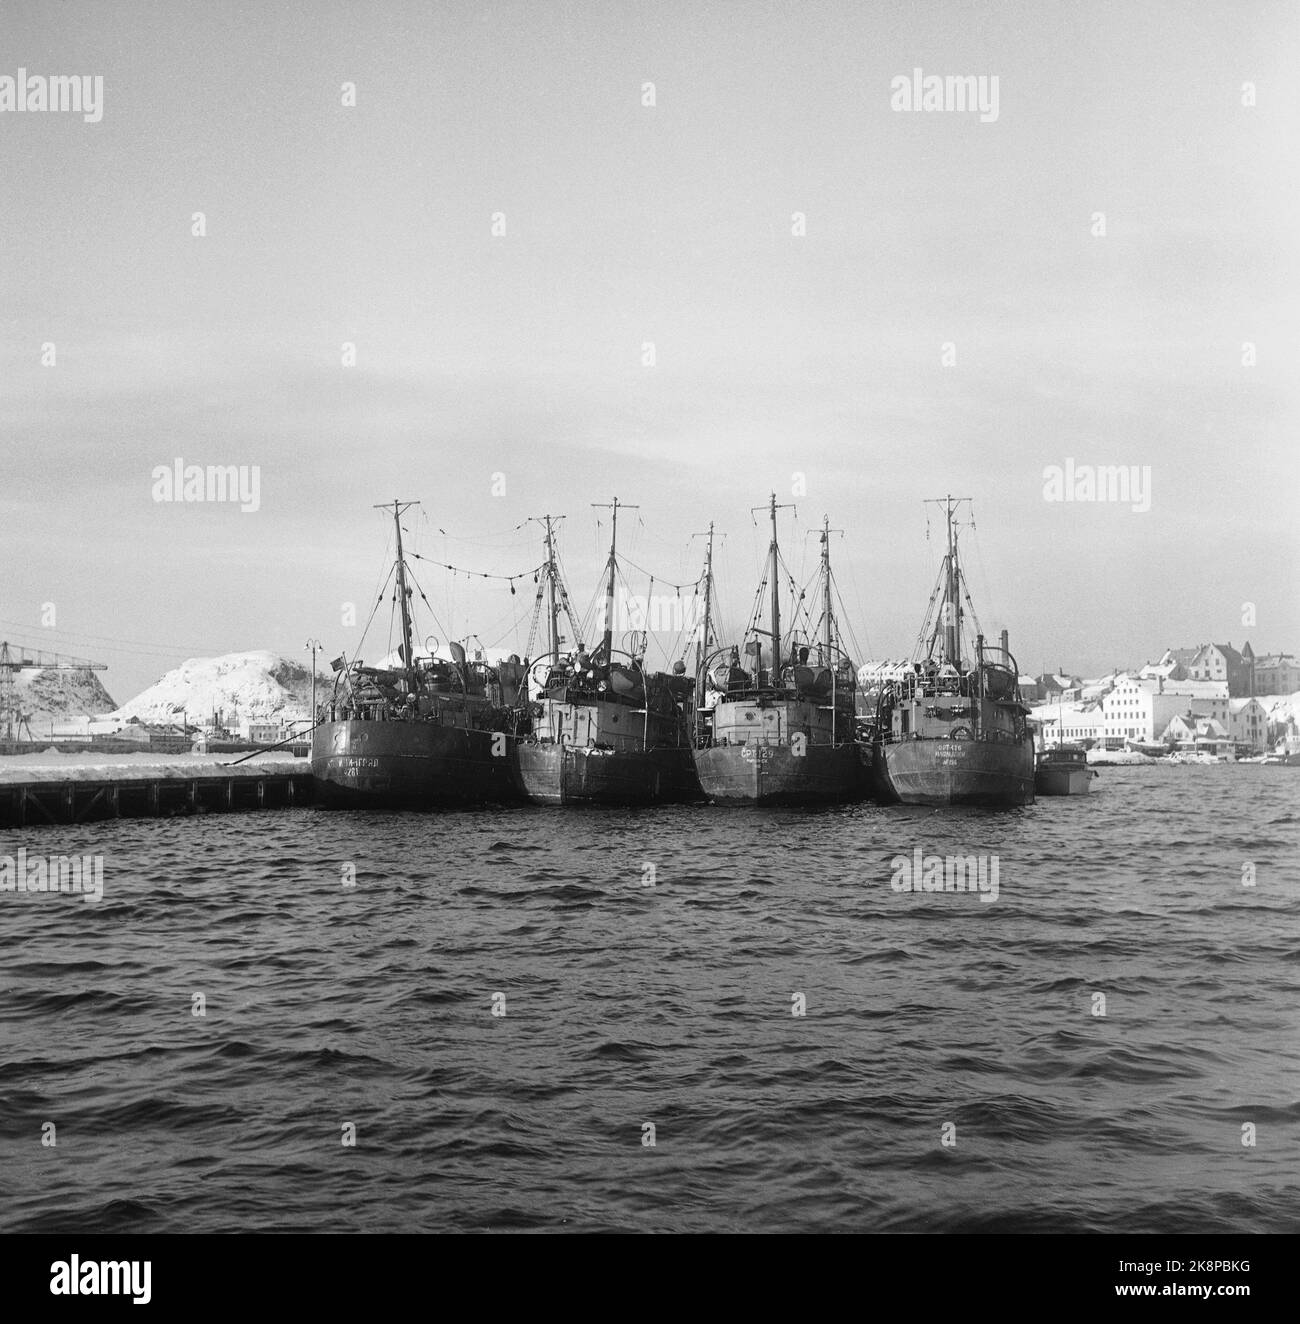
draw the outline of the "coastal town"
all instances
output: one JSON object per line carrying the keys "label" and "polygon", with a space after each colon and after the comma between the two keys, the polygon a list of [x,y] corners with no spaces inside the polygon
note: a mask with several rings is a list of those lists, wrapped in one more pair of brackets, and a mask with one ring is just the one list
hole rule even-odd
{"label": "coastal town", "polygon": [[[188,660],[130,701],[117,707],[89,664],[55,663],[50,655],[9,646],[0,660],[0,753],[20,754],[53,749],[65,752],[234,753],[281,745],[305,755],[312,709],[312,668],[265,650]],[[1037,727],[1042,749],[1077,744],[1088,751],[1092,762],[1160,759],[1229,762],[1250,759],[1300,757],[1300,659],[1288,652],[1256,654],[1247,641],[1238,648],[1227,642],[1168,648],[1155,660],[1088,679],[1065,670],[1019,677],[1020,693]],[[898,667],[896,662],[868,662],[858,669],[858,705],[864,710],[880,676]],[[327,694],[333,675],[317,674],[318,701]]]}
{"label": "coastal town", "polygon": [[1032,707],[1046,748],[1072,743],[1098,753],[1125,750],[1150,757],[1194,755],[1223,761],[1264,756],[1278,749],[1295,750],[1297,733],[1294,697],[1300,686],[1300,665],[1291,653],[1256,655],[1247,642],[1238,650],[1229,643],[1206,643],[1190,648],[1167,648],[1159,659],[1134,670],[1120,670],[1092,680],[1057,673],[1021,679],[1021,694]]}

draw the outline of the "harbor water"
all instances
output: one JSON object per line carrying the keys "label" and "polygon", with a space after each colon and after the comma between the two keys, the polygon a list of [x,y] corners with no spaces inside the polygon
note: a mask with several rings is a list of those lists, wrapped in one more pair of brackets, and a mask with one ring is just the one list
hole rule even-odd
{"label": "harbor water", "polygon": [[[59,1232],[573,1230],[782,1231],[1293,1231],[1300,1216],[1300,796],[1291,768],[1189,766],[1103,769],[1091,793],[998,812],[853,805],[812,810],[527,808],[391,815],[299,808],[260,813],[114,821],[0,833],[0,856],[102,856],[102,895],[0,891],[0,1230]],[[932,857],[977,859],[982,890],[903,890]]]}

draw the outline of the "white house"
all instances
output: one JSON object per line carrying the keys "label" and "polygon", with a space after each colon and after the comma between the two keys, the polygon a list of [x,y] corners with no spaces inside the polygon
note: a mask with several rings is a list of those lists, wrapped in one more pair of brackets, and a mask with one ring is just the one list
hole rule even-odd
{"label": "white house", "polygon": [[1216,720],[1203,718],[1175,716],[1161,735],[1164,742],[1175,746],[1181,751],[1231,755],[1234,751],[1234,743],[1226,727]]}
{"label": "white house", "polygon": [[1228,729],[1235,743],[1240,747],[1248,748],[1253,753],[1266,752],[1268,745],[1269,713],[1256,698],[1238,698],[1229,701],[1229,718]]}
{"label": "white house", "polygon": [[1101,743],[1104,737],[1105,716],[1100,705],[1093,703],[1058,704],[1049,702],[1034,708],[1033,718],[1041,726],[1043,747],[1053,748],[1061,744],[1082,744],[1089,747]]}
{"label": "white house", "polygon": [[273,744],[282,739],[280,723],[264,719],[250,718],[241,723],[241,734],[245,740],[255,743]]}

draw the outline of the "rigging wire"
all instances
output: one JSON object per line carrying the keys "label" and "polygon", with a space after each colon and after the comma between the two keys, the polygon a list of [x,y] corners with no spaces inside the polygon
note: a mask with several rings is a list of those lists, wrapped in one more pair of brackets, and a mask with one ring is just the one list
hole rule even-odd
{"label": "rigging wire", "polygon": [[478,578],[508,582],[513,587],[514,581],[529,578],[545,568],[546,562],[522,572],[507,575],[469,570],[446,563],[441,563],[413,552],[406,553],[414,559],[424,561],[428,564],[453,572],[453,575],[463,575],[469,578]]}
{"label": "rigging wire", "polygon": [[413,572],[408,566],[407,573],[428,610],[435,626],[439,631],[442,637],[450,643],[451,637],[450,632],[443,626]]}

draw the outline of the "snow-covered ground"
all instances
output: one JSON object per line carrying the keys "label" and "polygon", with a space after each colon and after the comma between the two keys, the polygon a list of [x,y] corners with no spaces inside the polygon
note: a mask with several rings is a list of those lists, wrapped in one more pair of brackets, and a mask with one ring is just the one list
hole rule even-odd
{"label": "snow-covered ground", "polygon": [[235,760],[245,757],[237,754],[211,755],[143,753],[106,754],[94,752],[68,753],[48,749],[28,754],[0,757],[0,783],[47,781],[97,780],[112,776],[151,778],[191,777],[208,773],[215,775],[249,775],[253,773],[282,773],[305,774],[310,771],[309,759],[288,756],[283,749],[257,754],[235,767]]}
{"label": "snow-covered ground", "polygon": [[1095,748],[1086,751],[1086,761],[1089,765],[1108,766],[1122,766],[1158,763],[1157,759],[1140,752],[1126,749],[1110,750]]}

